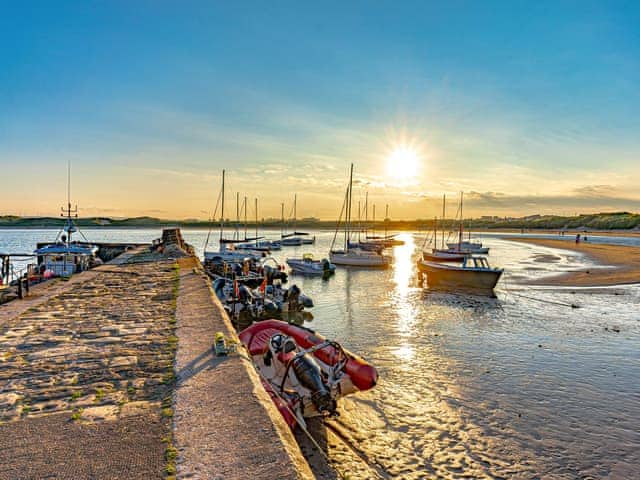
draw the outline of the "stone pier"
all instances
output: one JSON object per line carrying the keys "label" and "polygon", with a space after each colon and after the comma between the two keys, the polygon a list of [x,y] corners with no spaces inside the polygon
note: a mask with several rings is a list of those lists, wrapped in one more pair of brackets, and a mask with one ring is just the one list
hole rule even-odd
{"label": "stone pier", "polygon": [[76,275],[69,282],[57,281],[25,301],[16,300],[0,307],[0,479],[130,479],[177,478],[246,479],[273,478],[286,479],[313,478],[291,434],[263,390],[250,364],[239,355],[217,360],[210,352],[215,331],[222,331],[230,338],[236,338],[195,257],[173,258],[141,248],[96,269]]}

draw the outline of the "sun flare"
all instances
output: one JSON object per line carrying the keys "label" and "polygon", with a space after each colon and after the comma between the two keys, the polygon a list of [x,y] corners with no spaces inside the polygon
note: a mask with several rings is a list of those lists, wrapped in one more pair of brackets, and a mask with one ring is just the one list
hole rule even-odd
{"label": "sun flare", "polygon": [[407,180],[411,179],[417,175],[420,165],[419,157],[416,150],[407,146],[401,146],[395,148],[389,155],[387,158],[387,172],[389,176],[398,180]]}

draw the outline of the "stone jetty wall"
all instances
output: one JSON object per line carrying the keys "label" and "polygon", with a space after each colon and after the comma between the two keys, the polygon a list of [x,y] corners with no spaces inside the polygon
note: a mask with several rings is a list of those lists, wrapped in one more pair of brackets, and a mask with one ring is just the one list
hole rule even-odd
{"label": "stone jetty wall", "polygon": [[113,262],[37,290],[32,297],[0,305],[0,479],[124,479],[182,478],[257,479],[264,478],[301,479],[313,477],[293,438],[261,386],[252,366],[240,355],[219,359],[212,356],[211,345],[216,331],[222,331],[231,339],[237,338],[195,257],[174,247],[151,250],[146,246],[123,254]]}

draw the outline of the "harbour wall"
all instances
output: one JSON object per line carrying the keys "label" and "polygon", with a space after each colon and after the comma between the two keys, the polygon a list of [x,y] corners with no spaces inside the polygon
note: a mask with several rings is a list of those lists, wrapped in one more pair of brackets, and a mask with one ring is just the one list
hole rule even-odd
{"label": "harbour wall", "polygon": [[57,280],[37,285],[25,300],[16,300],[0,306],[0,446],[4,457],[0,478],[122,478],[301,479],[314,478],[293,436],[263,388],[252,364],[242,352],[219,358],[211,351],[215,333],[220,331],[232,342],[238,339],[197,258],[181,249],[169,248],[153,252],[146,246],[138,246],[104,265],[76,275],[67,281]]}

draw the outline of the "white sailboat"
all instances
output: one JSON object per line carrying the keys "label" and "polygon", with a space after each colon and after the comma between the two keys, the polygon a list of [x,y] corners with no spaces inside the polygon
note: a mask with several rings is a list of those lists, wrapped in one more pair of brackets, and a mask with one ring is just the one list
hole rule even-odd
{"label": "white sailboat", "polygon": [[341,250],[335,250],[334,247],[336,241],[340,220],[336,229],[332,243],[329,257],[331,262],[336,265],[376,268],[388,268],[392,259],[375,251],[370,251],[359,248],[350,248],[350,241],[352,192],[353,174],[353,164],[351,164],[350,171],[349,183],[345,197],[345,202],[342,210],[346,210],[345,215],[346,220],[345,223],[344,248]]}
{"label": "white sailboat", "polygon": [[256,239],[224,239],[224,223],[225,219],[224,215],[225,201],[225,169],[222,173],[221,202],[220,233],[219,240],[220,249],[216,251],[214,250],[207,250],[208,240],[205,246],[204,257],[205,261],[241,262],[248,258],[260,259],[260,255],[245,251],[240,251],[236,250],[235,245],[239,243],[245,243]]}
{"label": "white sailboat", "polygon": [[[297,194],[294,195],[293,212],[293,232],[284,234],[284,230],[281,234],[280,246],[300,246],[306,244],[315,244],[315,236],[311,238],[307,238],[309,234],[305,232],[300,232],[296,231],[297,221]],[[283,229],[284,227],[284,204],[282,204],[282,217]]]}

